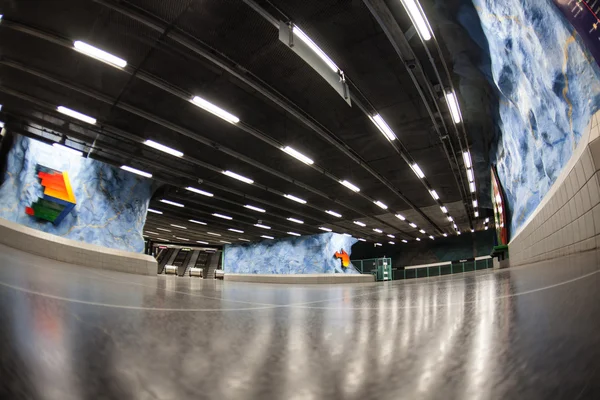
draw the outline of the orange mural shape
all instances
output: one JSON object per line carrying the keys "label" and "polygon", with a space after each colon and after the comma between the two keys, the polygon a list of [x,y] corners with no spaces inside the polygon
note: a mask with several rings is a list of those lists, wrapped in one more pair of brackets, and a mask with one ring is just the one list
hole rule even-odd
{"label": "orange mural shape", "polygon": [[348,254],[342,249],[340,252],[337,252],[334,254],[336,258],[337,258],[341,259],[343,268],[344,267],[348,267],[350,264],[350,259]]}

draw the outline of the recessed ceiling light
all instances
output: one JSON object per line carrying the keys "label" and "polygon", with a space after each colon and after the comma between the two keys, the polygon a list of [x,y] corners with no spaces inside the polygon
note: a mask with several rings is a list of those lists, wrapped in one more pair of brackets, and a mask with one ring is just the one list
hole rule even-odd
{"label": "recessed ceiling light", "polygon": [[387,205],[380,201],[374,201],[374,204],[383,209],[387,209],[388,207]]}
{"label": "recessed ceiling light", "polygon": [[63,145],[59,143],[53,143],[53,147],[66,152],[73,155],[80,157],[84,156],[83,155],[83,152],[80,151],[70,147]]}
{"label": "recessed ceiling light", "polygon": [[461,115],[459,106],[457,98],[455,93],[453,92],[447,92],[446,95],[447,102],[448,102],[451,114],[455,123],[460,123],[461,121]]}
{"label": "recessed ceiling light", "polygon": [[475,193],[476,189],[475,183],[473,182],[472,182],[469,184],[471,193]]}
{"label": "recessed ceiling light", "polygon": [[164,199],[161,199],[160,202],[174,206],[182,208],[185,206],[183,204],[179,203]]}
{"label": "recessed ceiling light", "polygon": [[441,206],[440,208],[443,213],[446,214],[448,212],[446,207],[445,206]]}
{"label": "recessed ceiling light", "polygon": [[328,228],[324,227],[321,227],[317,228],[323,231],[330,232],[332,232],[332,230]]}
{"label": "recessed ceiling light", "polygon": [[467,169],[467,173],[469,182],[475,181],[474,180],[474,176],[473,171],[472,169]]}
{"label": "recessed ceiling light", "polygon": [[353,221],[353,223],[359,226],[364,227],[366,226],[366,224],[362,222],[358,221]]}
{"label": "recessed ceiling light", "polygon": [[256,223],[258,224],[253,225],[255,226],[263,229],[271,229],[271,227],[269,226],[264,225],[260,224]]}
{"label": "recessed ceiling light", "polygon": [[417,176],[419,178],[424,178],[425,176],[423,172],[419,166],[417,166],[419,165],[415,163],[411,165],[411,167],[413,171]]}
{"label": "recessed ceiling light", "polygon": [[374,124],[380,131],[380,132],[384,134],[385,137],[391,141],[397,139],[396,135],[395,134],[388,125],[379,114],[374,115],[373,117],[369,116],[369,117]]}
{"label": "recessed ceiling light", "polygon": [[290,217],[288,218],[287,219],[287,220],[298,224],[304,224],[304,221],[294,218]]}
{"label": "recessed ceiling light", "polygon": [[207,223],[201,221],[190,219],[189,222],[190,222],[201,225],[207,225]]}
{"label": "recessed ceiling light", "polygon": [[305,204],[307,203],[306,200],[300,198],[289,194],[285,194],[284,197],[290,200],[297,202],[301,204]]}
{"label": "recessed ceiling light", "polygon": [[452,222],[453,221],[453,217],[451,216],[449,216],[447,217],[448,221]]}
{"label": "recessed ceiling light", "polygon": [[439,196],[435,190],[430,190],[430,193],[431,195],[434,200],[438,200],[439,198]]}
{"label": "recessed ceiling light", "polygon": [[392,245],[395,245],[395,242],[391,241],[387,242]]}
{"label": "recessed ceiling light", "polygon": [[287,232],[287,234],[295,236],[302,236],[298,233],[292,232]]}
{"label": "recessed ceiling light", "polygon": [[81,41],[75,41],[73,45],[76,50],[91,57],[117,67],[124,68],[127,66],[127,62],[120,58]]}
{"label": "recessed ceiling light", "polygon": [[429,238],[432,240],[434,240],[434,236],[430,235]]}
{"label": "recessed ceiling light", "polygon": [[269,239],[274,239],[274,237],[265,235],[261,235],[262,238]]}
{"label": "recessed ceiling light", "polygon": [[169,147],[148,139],[148,140],[144,141],[143,143],[148,146],[158,150],[169,154],[178,157],[183,157],[183,153],[177,150],[173,149]]}
{"label": "recessed ceiling light", "polygon": [[198,96],[194,96],[192,100],[193,103],[199,107],[228,122],[233,123],[237,123],[240,121],[238,117],[224,110],[217,106]]}
{"label": "recessed ceiling light", "polygon": [[82,121],[91,124],[96,124],[96,119],[76,111],[63,106],[59,106],[58,108],[57,106],[57,111],[63,114]]}
{"label": "recessed ceiling light", "polygon": [[406,218],[402,215],[400,214],[396,214],[396,218],[401,219],[399,220],[405,221]]}
{"label": "recessed ceiling light", "polygon": [[447,237],[447,233],[445,233],[441,234],[445,237]]}
{"label": "recessed ceiling light", "polygon": [[340,71],[336,64],[328,57],[326,53],[322,50],[299,28],[293,24],[292,28],[292,32],[314,52],[332,71],[336,73]]}
{"label": "recessed ceiling light", "polygon": [[240,230],[232,228],[228,228],[228,230],[233,232],[240,233],[244,233],[244,231],[242,230]]}
{"label": "recessed ceiling light", "polygon": [[359,188],[350,182],[346,180],[343,180],[339,182],[344,186],[350,189],[355,192],[360,192],[360,188]]}
{"label": "recessed ceiling light", "polygon": [[324,211],[327,213],[338,218],[341,218],[342,216],[342,215],[336,212],[331,210],[326,210],[328,211]]}
{"label": "recessed ceiling light", "polygon": [[427,233],[426,232],[425,230],[421,229],[418,231],[423,234]]}
{"label": "recessed ceiling light", "polygon": [[485,219],[485,223],[488,223],[489,221],[489,217]]}
{"label": "recessed ceiling light", "polygon": [[233,178],[248,184],[253,184],[254,182],[252,179],[248,178],[228,170],[226,170],[222,172],[225,175]]}
{"label": "recessed ceiling light", "polygon": [[415,0],[401,0],[411,19],[415,27],[422,39],[426,41],[430,40],[432,36],[430,31],[429,24],[421,8]]}
{"label": "recessed ceiling light", "polygon": [[170,224],[170,226],[182,229],[187,229],[187,227],[174,224]]}
{"label": "recessed ceiling light", "polygon": [[217,213],[213,213],[212,215],[219,218],[228,220],[232,220],[232,217],[222,214]]}
{"label": "recessed ceiling light", "polygon": [[126,171],[142,176],[148,178],[152,178],[152,174],[124,165],[120,167],[120,168]]}
{"label": "recessed ceiling light", "polygon": [[421,239],[420,238],[416,238],[416,241],[421,241]]}
{"label": "recessed ceiling light", "polygon": [[473,229],[471,229],[471,232],[474,233],[476,231]]}
{"label": "recessed ceiling light", "polygon": [[479,212],[477,211],[474,212],[474,217],[477,218],[479,217]]}
{"label": "recessed ceiling light", "polygon": [[310,165],[314,164],[314,161],[308,157],[292,148],[290,146],[286,146],[282,148],[282,152],[283,151],[302,162],[308,165]]}
{"label": "recessed ceiling light", "polygon": [[478,202],[477,200],[473,200],[473,207],[476,208],[478,207]]}
{"label": "recessed ceiling light", "polygon": [[263,213],[267,212],[263,209],[255,206],[249,205],[245,205],[244,207],[251,210]]}
{"label": "recessed ceiling light", "polygon": [[214,196],[212,193],[202,190],[192,187],[186,187],[186,190],[199,194],[209,197],[213,197]]}
{"label": "recessed ceiling light", "polygon": [[472,167],[471,159],[470,154],[468,151],[464,151],[466,152],[463,152],[463,158],[465,165],[466,168],[468,169]]}
{"label": "recessed ceiling light", "polygon": [[148,209],[147,211],[152,213],[159,214],[163,214],[163,212],[161,211],[149,208]]}
{"label": "recessed ceiling light", "polygon": [[404,239],[402,239],[403,244],[404,243],[408,243],[408,241]]}

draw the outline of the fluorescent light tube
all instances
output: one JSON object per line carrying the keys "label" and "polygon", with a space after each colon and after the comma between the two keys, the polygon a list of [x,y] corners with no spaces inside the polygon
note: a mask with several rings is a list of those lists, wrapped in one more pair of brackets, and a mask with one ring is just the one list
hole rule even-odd
{"label": "fluorescent light tube", "polygon": [[201,225],[206,225],[208,224],[204,222],[191,219],[188,221],[190,222]]}
{"label": "fluorescent light tube", "polygon": [[402,215],[400,214],[396,214],[396,217],[401,220],[404,221],[407,219]]}
{"label": "fluorescent light tube", "polygon": [[228,228],[228,231],[230,231],[238,233],[244,233],[244,231],[242,230],[240,230],[232,228]]}
{"label": "fluorescent light tube", "polygon": [[217,106],[198,96],[194,96],[192,100],[193,103],[199,107],[228,122],[233,123],[237,123],[240,121],[238,117],[224,110]]}
{"label": "fluorescent light tube", "polygon": [[212,193],[208,192],[192,187],[186,187],[186,190],[199,194],[209,197],[213,197],[214,196]]}
{"label": "fluorescent light tube", "polygon": [[353,223],[359,226],[364,227],[366,226],[366,224],[359,221],[353,221]]}
{"label": "fluorescent light tube", "polygon": [[384,135],[387,138],[391,141],[395,140],[397,138],[395,134],[379,114],[377,114],[373,116],[369,116],[371,120],[375,125]]}
{"label": "fluorescent light tube", "polygon": [[58,143],[53,143],[53,147],[58,149],[69,153],[77,156],[82,157],[83,156],[83,152]]}
{"label": "fluorescent light tube", "polygon": [[302,236],[298,233],[292,232],[287,232],[287,234],[295,236]]}
{"label": "fluorescent light tube", "polygon": [[358,241],[365,242],[367,241],[363,238],[358,238]]}
{"label": "fluorescent light tube", "polygon": [[470,185],[470,189],[471,193],[475,193],[476,189],[475,183],[473,182],[472,182],[468,185]]}
{"label": "fluorescent light tube", "polygon": [[181,237],[175,237],[176,239],[184,241],[189,241],[189,239]]}
{"label": "fluorescent light tube", "polygon": [[474,208],[477,208],[478,206],[478,202],[477,200],[473,200],[473,201],[472,203]]}
{"label": "fluorescent light tube", "polygon": [[452,222],[453,221],[453,217],[451,216],[449,216],[447,217],[448,221]]}
{"label": "fluorescent light tube", "polygon": [[177,157],[181,157],[185,154],[179,151],[166,146],[151,140],[147,140],[143,142],[143,143],[148,146],[158,150],[169,154]]}
{"label": "fluorescent light tube", "polygon": [[264,209],[250,205],[245,205],[244,207],[251,210],[263,213],[267,212]]}
{"label": "fluorescent light tube", "polygon": [[142,176],[148,178],[152,178],[152,174],[124,165],[120,167],[120,168],[126,171]]}
{"label": "fluorescent light tube", "polygon": [[380,201],[374,201],[374,204],[383,209],[387,209],[388,207],[388,206]]}
{"label": "fluorescent light tube", "polygon": [[489,217],[485,219],[485,223],[488,223],[489,221]]}
{"label": "fluorescent light tube", "polygon": [[231,171],[225,170],[227,171],[223,171],[224,176],[225,175],[241,181],[248,184],[252,184],[255,182],[251,179],[250,179],[238,174]]}
{"label": "fluorescent light tube", "polygon": [[372,230],[378,233],[383,233],[383,231],[377,228],[375,228]]}
{"label": "fluorescent light tube", "polygon": [[326,210],[328,211],[324,211],[327,213],[338,218],[341,218],[342,216],[342,215],[336,212],[331,210]]}
{"label": "fluorescent light tube", "polygon": [[416,238],[416,241],[421,241],[421,239],[420,238]]}
{"label": "fluorescent light tube", "polygon": [[472,167],[471,159],[470,154],[468,151],[464,151],[466,152],[463,152],[463,158],[465,165],[466,168],[468,169]]}
{"label": "fluorescent light tube", "polygon": [[430,40],[432,36],[430,29],[429,24],[421,8],[417,3],[416,0],[401,0],[406,10],[409,14],[412,21],[416,29],[423,40],[426,41]]}
{"label": "fluorescent light tube", "polygon": [[391,238],[395,238],[395,236],[391,234],[386,235]]}
{"label": "fluorescent light tube", "polygon": [[473,170],[471,169],[467,169],[467,173],[469,182],[473,182],[474,181],[474,177]]}
{"label": "fluorescent light tube", "polygon": [[321,227],[317,228],[323,231],[330,232],[332,232],[332,230],[328,228],[324,227]]}
{"label": "fluorescent light tube", "polygon": [[171,226],[182,229],[187,229],[187,227],[174,224],[170,224],[170,226]]}
{"label": "fluorescent light tube", "polygon": [[351,237],[352,235],[348,233],[343,233],[344,236]]}
{"label": "fluorescent light tube", "polygon": [[474,233],[476,231],[473,229],[471,229],[471,232]]}
{"label": "fluorescent light tube", "polygon": [[486,227],[483,229],[488,230],[488,226],[484,226]]}
{"label": "fluorescent light tube", "polygon": [[212,215],[219,218],[228,220],[232,220],[232,217],[225,215],[217,213],[213,213]]}
{"label": "fluorescent light tube", "polygon": [[159,235],[159,233],[148,231],[144,232],[148,234]]}
{"label": "fluorescent light tube", "polygon": [[274,237],[265,235],[261,235],[262,238],[269,239],[274,239]]}
{"label": "fluorescent light tube", "polygon": [[290,217],[288,218],[287,219],[287,220],[298,224],[304,224],[304,221]]}
{"label": "fluorescent light tube", "polygon": [[443,236],[446,237],[447,237],[447,233],[443,233]]}
{"label": "fluorescent light tube", "polygon": [[445,206],[441,206],[440,208],[443,213],[446,214],[448,212],[446,207]]}
{"label": "fluorescent light tube", "polygon": [[158,228],[155,229],[167,232],[171,232],[171,230],[163,228],[156,227]]}
{"label": "fluorescent light tube", "polygon": [[230,244],[232,243],[227,241],[221,240],[218,242],[226,244]]}
{"label": "fluorescent light tube", "polygon": [[210,242],[200,241],[196,241],[196,243],[203,244],[204,244],[208,245],[209,243]]}
{"label": "fluorescent light tube", "polygon": [[340,70],[337,66],[327,55],[327,54],[316,45],[301,29],[294,25],[292,28],[293,34],[308,46],[318,57],[322,59],[329,68],[334,72],[339,72]]}
{"label": "fluorescent light tube", "polygon": [[76,50],[91,57],[101,61],[117,67],[124,68],[127,66],[127,62],[120,58],[81,41],[75,41],[73,45]]}
{"label": "fluorescent light tube", "polygon": [[303,199],[297,197],[289,194],[285,194],[284,197],[290,200],[297,202],[301,204],[306,204],[307,202]]}
{"label": "fluorescent light tube", "polygon": [[209,235],[215,236],[219,236],[220,237],[221,235],[217,233],[211,232],[205,232]]}
{"label": "fluorescent light tube", "polygon": [[434,240],[434,236],[430,235],[429,238],[432,240]]}
{"label": "fluorescent light tube", "polygon": [[409,223],[410,226],[414,228],[417,228],[417,225],[413,223]]}
{"label": "fluorescent light tube", "polygon": [[382,246],[382,244],[380,243],[375,243],[374,246]]}
{"label": "fluorescent light tube", "polygon": [[425,175],[419,166],[415,163],[416,164],[412,164],[411,167],[413,171],[417,176],[419,178],[424,178],[425,176]]}
{"label": "fluorescent light tube", "polygon": [[387,242],[392,245],[395,245],[395,242],[391,241]]}
{"label": "fluorescent light tube", "polygon": [[246,242],[250,242],[250,240],[242,238],[238,238],[238,240],[245,241]]}
{"label": "fluorescent light tube", "polygon": [[185,206],[183,204],[179,203],[164,199],[161,199],[160,202],[171,205],[182,208]]}
{"label": "fluorescent light tube", "polygon": [[271,229],[271,227],[269,226],[264,225],[260,224],[255,224],[254,226],[265,229]]}
{"label": "fluorescent light tube", "polygon": [[418,231],[421,233],[424,234],[426,233],[426,231],[422,229]]}
{"label": "fluorescent light tube", "polygon": [[302,162],[308,165],[310,165],[314,164],[314,161],[308,157],[292,148],[289,146],[287,146],[282,148],[283,151]]}
{"label": "fluorescent light tube", "polygon": [[474,217],[477,218],[479,217],[479,212],[477,211],[474,212]]}
{"label": "fluorescent light tube", "polygon": [[404,239],[402,239],[403,244],[404,243],[408,243],[408,241]]}
{"label": "fluorescent light tube", "polygon": [[359,188],[350,182],[346,180],[344,180],[340,181],[341,184],[355,192],[359,192],[360,190],[360,188]]}
{"label": "fluorescent light tube", "polygon": [[455,229],[458,229],[458,227],[456,223],[454,223],[453,226]]}
{"label": "fluorescent light tube", "polygon": [[447,93],[446,94],[446,99],[449,105],[450,111],[452,116],[455,123],[460,123],[461,121],[461,115],[459,107],[457,98],[454,92],[449,92]]}
{"label": "fluorescent light tube", "polygon": [[90,124],[96,124],[96,119],[92,117],[86,115],[70,109],[63,106],[59,106],[58,108],[57,106],[57,111],[63,114]]}
{"label": "fluorescent light tube", "polygon": [[157,238],[158,241],[163,241],[168,242],[171,240],[162,238]]}
{"label": "fluorescent light tube", "polygon": [[431,196],[435,199],[433,200],[438,200],[439,198],[439,196],[435,190],[430,190],[430,192]]}

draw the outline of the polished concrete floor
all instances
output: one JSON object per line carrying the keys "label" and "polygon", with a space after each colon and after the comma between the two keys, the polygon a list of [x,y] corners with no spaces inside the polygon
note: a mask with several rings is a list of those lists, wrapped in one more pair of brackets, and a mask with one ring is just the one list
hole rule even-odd
{"label": "polished concrete floor", "polygon": [[267,285],[160,276],[145,277],[76,267],[32,256],[0,245],[0,399],[483,399],[600,399],[600,272],[595,251],[567,259],[501,271],[486,271],[410,281],[329,286]]}

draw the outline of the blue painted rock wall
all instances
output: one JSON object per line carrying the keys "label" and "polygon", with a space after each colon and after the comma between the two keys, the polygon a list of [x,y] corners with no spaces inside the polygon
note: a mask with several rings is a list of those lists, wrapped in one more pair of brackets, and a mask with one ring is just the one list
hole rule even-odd
{"label": "blue painted rock wall", "polygon": [[[148,206],[153,190],[153,181],[135,175],[91,159],[81,158],[43,143],[17,135],[8,156],[5,180],[0,189],[0,217],[23,225],[66,238],[111,248],[134,252],[144,252],[144,243],[142,233]],[[34,169],[38,163],[54,169],[68,172],[77,202],[76,208],[57,226],[25,214],[25,208],[38,198],[43,196],[43,189]]]}
{"label": "blue painted rock wall", "polygon": [[346,269],[342,267],[341,260],[334,257],[334,253],[343,249],[350,255],[352,245],[356,243],[357,239],[339,234],[331,233],[326,233],[309,236],[292,237],[276,240],[270,240],[254,243],[226,245],[224,249],[224,272],[229,273],[258,274],[308,274],[331,273],[348,273],[352,274],[359,273],[351,263]]}
{"label": "blue painted rock wall", "polygon": [[[504,188],[511,217],[510,227],[511,237],[519,229],[539,204],[570,158],[592,116],[600,104],[600,72],[591,55],[574,29],[550,0],[472,0],[488,43],[491,60],[491,75],[499,97],[498,112],[496,124],[500,133],[496,147],[492,148],[491,161],[497,163],[499,177]],[[462,24],[471,32],[469,25],[480,23],[472,18],[468,19],[459,17]],[[469,16],[469,11],[465,9],[464,14]]]}

